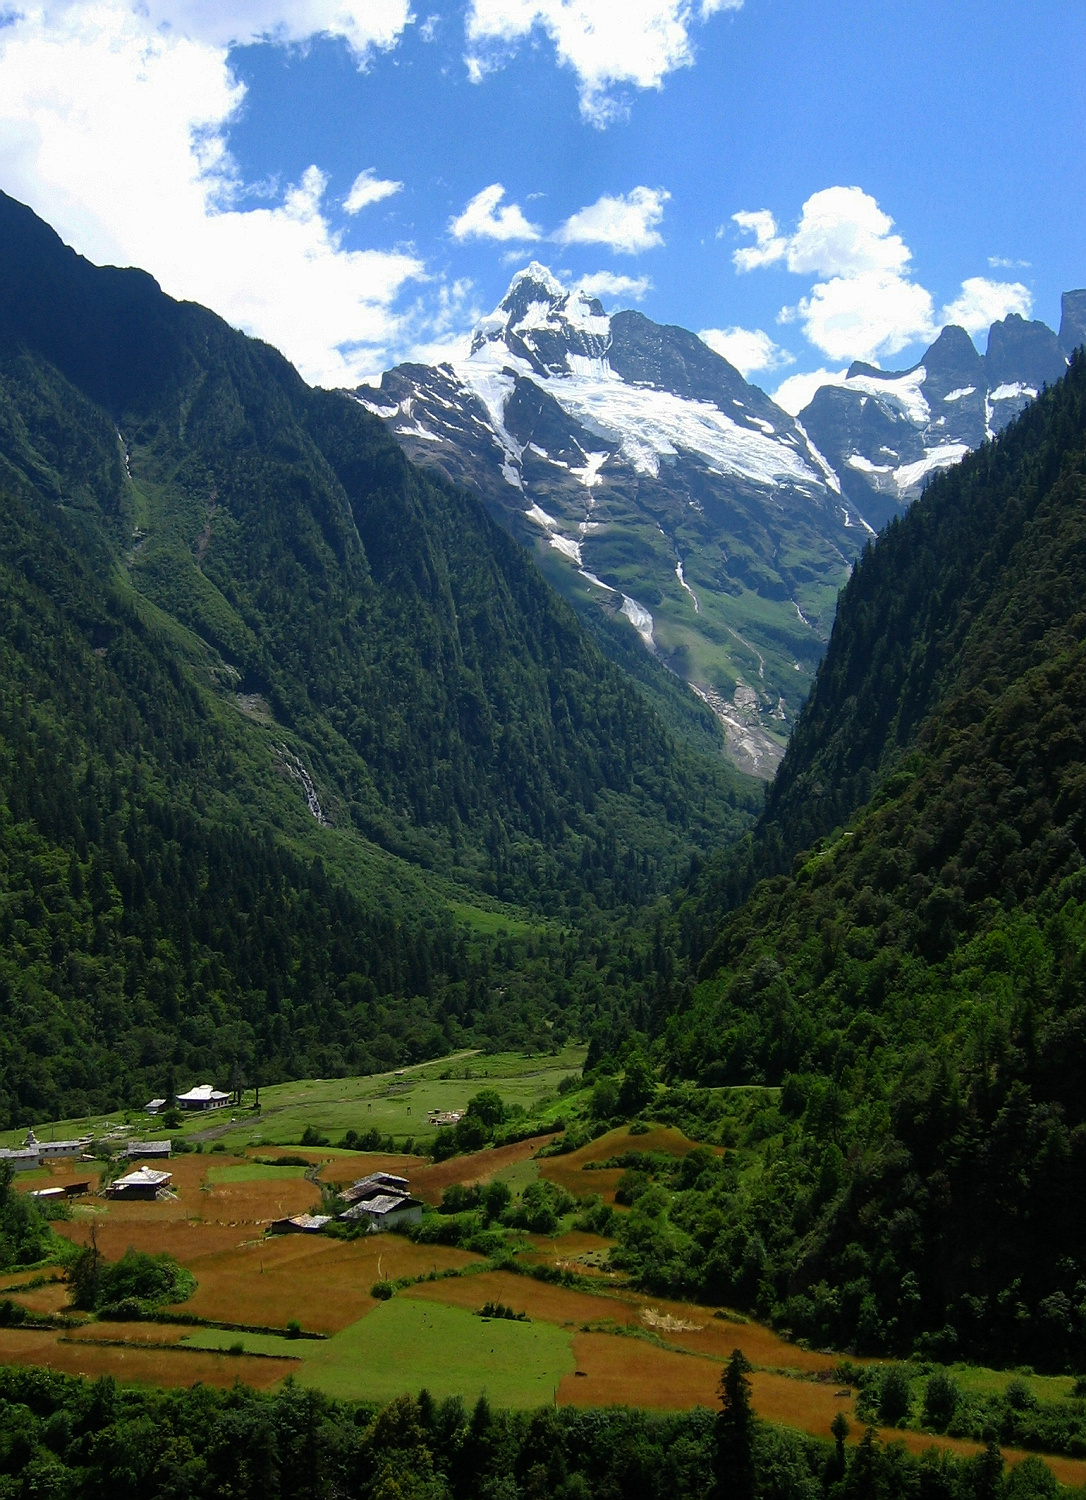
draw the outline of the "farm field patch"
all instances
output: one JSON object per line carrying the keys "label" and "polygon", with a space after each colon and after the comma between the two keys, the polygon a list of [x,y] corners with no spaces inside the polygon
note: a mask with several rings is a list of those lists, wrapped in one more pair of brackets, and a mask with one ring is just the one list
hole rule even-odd
{"label": "farm field patch", "polygon": [[[573,1364],[569,1335],[550,1324],[481,1319],[457,1307],[397,1297],[374,1308],[368,1315],[324,1342],[241,1336],[244,1348],[278,1354],[288,1345],[301,1361],[292,1368],[297,1382],[338,1398],[384,1401],[404,1392],[426,1388],[438,1399],[458,1394],[471,1403],[484,1391],[494,1405],[527,1409],[553,1402],[555,1388]],[[189,1347],[224,1347],[228,1336],[201,1329],[188,1337]]]}
{"label": "farm field patch", "polygon": [[[239,1380],[260,1389],[274,1386],[298,1367],[290,1360],[239,1357],[205,1351],[194,1352],[181,1348],[145,1348],[132,1341],[122,1345],[90,1343],[86,1337],[66,1336],[51,1330],[22,1330],[0,1329],[0,1363],[43,1366],[62,1373],[94,1379],[107,1374],[119,1381],[164,1387],[191,1386],[198,1383],[227,1387]],[[99,1336],[112,1325],[98,1324]]]}
{"label": "farm field patch", "polygon": [[479,1259],[466,1252],[445,1247],[416,1245],[398,1236],[380,1235],[343,1242],[319,1236],[293,1235],[239,1245],[197,1261],[184,1260],[199,1280],[195,1295],[178,1309],[210,1320],[283,1328],[293,1318],[307,1330],[333,1334],[357,1320],[376,1305],[369,1291],[377,1280],[419,1275],[465,1265]]}
{"label": "farm field patch", "polygon": [[293,1178],[305,1178],[306,1167],[294,1165],[270,1165],[253,1161],[243,1161],[224,1166],[212,1166],[207,1169],[207,1181],[212,1184],[222,1184],[283,1181]]}

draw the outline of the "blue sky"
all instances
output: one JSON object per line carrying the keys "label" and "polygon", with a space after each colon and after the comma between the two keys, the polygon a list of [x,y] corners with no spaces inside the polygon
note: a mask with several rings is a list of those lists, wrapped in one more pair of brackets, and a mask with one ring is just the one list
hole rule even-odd
{"label": "blue sky", "polygon": [[533,258],[600,289],[606,306],[639,305],[651,317],[698,330],[767,388],[862,357],[893,368],[912,362],[948,315],[977,331],[1010,310],[1058,323],[1060,291],[1086,282],[1086,11],[1079,0],[872,3],[783,0],[439,0],[411,11],[403,0],[68,0],[54,8],[25,9],[0,30],[0,186],[31,204],[91,258],[146,265],[173,294],[196,298],[283,348],[309,378],[331,384],[375,374],[398,358],[454,352],[475,316],[494,307],[515,268]]}

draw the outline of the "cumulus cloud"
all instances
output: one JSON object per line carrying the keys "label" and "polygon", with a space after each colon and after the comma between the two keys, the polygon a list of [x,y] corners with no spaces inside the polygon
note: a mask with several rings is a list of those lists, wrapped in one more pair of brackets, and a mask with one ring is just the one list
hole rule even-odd
{"label": "cumulus cloud", "polygon": [[326,177],[314,164],[276,203],[253,207],[228,152],[227,133],[245,95],[228,64],[227,45],[268,36],[291,42],[320,33],[343,38],[361,62],[372,47],[392,46],[409,17],[406,0],[286,0],[227,5],[200,0],[152,0],[149,9],[133,0],[75,0],[54,10],[27,9],[0,30],[0,177],[7,191],[27,202],[79,250],[96,261],[138,265],[152,271],[169,294],[208,304],[231,322],[279,346],[310,381],[347,384],[380,360],[401,329],[396,303],[405,285],[425,271],[412,253],[346,249],[325,210]]}
{"label": "cumulus cloud", "polygon": [[779,346],[761,329],[748,330],[741,327],[732,327],[725,329],[704,329],[698,335],[708,346],[725,359],[746,378],[752,373],[762,371],[769,372],[794,363],[794,356]]}
{"label": "cumulus cloud", "polygon": [[773,394],[775,403],[791,415],[796,416],[807,406],[817,390],[822,386],[843,384],[847,376],[847,368],[835,371],[822,368],[809,372],[795,374],[785,379]]}
{"label": "cumulus cloud", "polygon": [[469,75],[477,82],[501,62],[503,55],[538,28],[552,40],[560,64],[571,69],[578,78],[582,116],[600,127],[625,114],[623,103],[612,94],[617,85],[659,89],[668,73],[694,62],[694,46],[691,34],[695,20],[706,21],[714,12],[740,9],[744,0],[702,0],[698,6],[688,0],[597,0],[472,0],[466,19]]}
{"label": "cumulus cloud", "polygon": [[932,295],[910,277],[910,252],[875,199],[858,188],[837,186],[813,194],[804,205],[795,232],[782,235],[772,214],[765,210],[735,213],[732,220],[742,232],[754,235],[754,244],[740,247],[732,257],[737,270],[743,272],[779,263],[794,273],[819,278],[794,308],[781,309],[780,322],[799,321],[808,340],[833,360],[860,359],[868,361],[896,353],[917,340],[934,336]]}
{"label": "cumulus cloud", "polygon": [[366,207],[402,191],[403,182],[377,178],[375,169],[369,168],[359,173],[343,203],[344,210],[351,215],[356,214]]}
{"label": "cumulus cloud", "polygon": [[580,277],[576,285],[588,296],[603,299],[630,299],[640,302],[653,285],[647,276],[636,278],[604,271]]}
{"label": "cumulus cloud", "polygon": [[595,203],[576,212],[560,226],[553,237],[560,244],[604,244],[616,252],[635,254],[663,244],[663,239],[656,227],[662,219],[665,205],[671,195],[665,190],[638,186],[627,195],[601,196]]}
{"label": "cumulus cloud", "polygon": [[973,335],[987,330],[993,322],[1000,320],[1013,313],[1028,318],[1032,310],[1032,296],[1028,288],[1020,282],[1003,282],[981,277],[971,277],[962,282],[960,296],[944,307],[941,314],[944,324],[957,324]]}
{"label": "cumulus cloud", "polygon": [[449,231],[455,239],[461,242],[475,238],[503,241],[516,240],[526,242],[537,241],[540,237],[540,229],[528,221],[517,204],[508,204],[499,208],[505,193],[504,187],[498,182],[483,189],[472,198],[462,213],[450,220]]}

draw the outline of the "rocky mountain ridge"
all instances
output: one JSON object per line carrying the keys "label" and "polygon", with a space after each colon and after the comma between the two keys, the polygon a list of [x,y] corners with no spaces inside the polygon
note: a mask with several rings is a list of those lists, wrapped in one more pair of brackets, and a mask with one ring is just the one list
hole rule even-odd
{"label": "rocky mountain ridge", "polygon": [[1041,388],[1064,375],[1073,350],[1086,340],[1086,290],[1064,293],[1059,334],[1040,321],[1028,321],[1015,314],[992,325],[983,356],[963,328],[947,325],[917,364],[901,372],[888,372],[857,362],[852,365],[843,384],[822,386],[799,416],[800,423],[835,470],[847,499],[878,529],[917,498],[928,479],[999,433],[1036,397]]}
{"label": "rocky mountain ridge", "polygon": [[1068,351],[1086,337],[1086,292],[1067,293],[1060,334],[1013,316],[993,326],[985,356],[961,328],[946,328],[917,366],[897,373],[855,363],[842,385],[823,387],[795,419],[689,330],[656,324],[636,310],[607,314],[600,302],[535,262],[515,275],[498,308],[476,326],[467,357],[437,366],[401,365],[351,394],[384,423],[412,459],[476,490],[614,653],[623,627],[710,707],[722,726],[731,758],[744,769],[771,778],[826,644],[838,593],[865,541],[918,495],[927,479],[997,432],[1066,367]]}

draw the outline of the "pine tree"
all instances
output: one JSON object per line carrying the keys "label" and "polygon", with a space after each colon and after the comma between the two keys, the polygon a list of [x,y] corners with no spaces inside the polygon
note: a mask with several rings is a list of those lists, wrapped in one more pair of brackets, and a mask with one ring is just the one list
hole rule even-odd
{"label": "pine tree", "polygon": [[756,1421],[751,1405],[751,1387],[747,1375],[752,1366],[738,1347],[732,1353],[722,1373],[719,1390],[721,1410],[716,1419],[714,1431],[714,1457],[715,1493],[718,1500],[754,1500],[756,1485],[754,1458],[754,1442]]}

